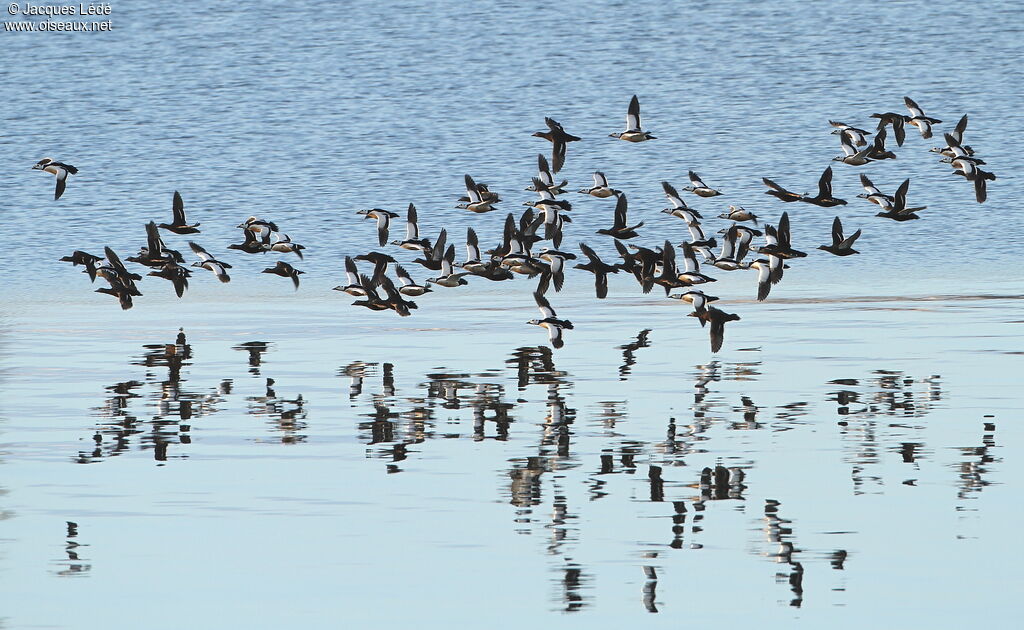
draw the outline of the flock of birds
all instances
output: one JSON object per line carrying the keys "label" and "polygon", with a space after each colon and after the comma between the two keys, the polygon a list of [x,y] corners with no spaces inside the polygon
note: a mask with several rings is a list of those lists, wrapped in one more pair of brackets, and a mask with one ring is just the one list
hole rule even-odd
{"label": "flock of birds", "polygon": [[[389,240],[391,223],[399,214],[378,208],[357,211],[359,215],[376,221],[378,246],[390,245],[420,254],[412,262],[438,274],[419,285],[405,267],[389,253],[374,251],[345,258],[346,283],[333,288],[358,298],[353,304],[377,311],[392,310],[405,317],[418,305],[408,298],[422,296],[437,287],[450,288],[468,284],[467,276],[502,282],[520,275],[539,279],[533,295],[541,317],[527,322],[547,329],[551,346],[562,348],[564,331],[574,328],[570,320],[559,318],[546,296],[552,286],[557,293],[563,289],[565,267],[578,256],[560,248],[573,205],[563,198],[569,182],[555,179],[565,162],[568,143],[581,141],[552,118],[545,118],[547,130],[532,134],[551,142],[551,161],[538,154],[538,173],[527,190],[538,194],[521,215],[507,213],[501,243],[482,251],[475,229],[466,228],[466,259],[457,265],[455,244],[448,244],[447,230],[442,228],[434,240],[420,236],[416,206],[408,204],[404,240]],[[587,243],[579,242],[579,252],[586,261],[573,266],[593,274],[597,299],[608,295],[608,274],[632,274],[645,294],[658,284],[668,297],[688,303],[702,327],[710,325],[711,351],[718,352],[723,344],[725,323],[741,319],[710,304],[719,298],[704,293],[702,286],[717,280],[701,272],[702,264],[724,271],[757,270],[757,299],[762,302],[781,280],[788,261],[808,256],[791,245],[789,213],[783,212],[778,222],[757,230],[758,216],[734,204],[718,217],[734,222],[710,239],[701,226],[702,217],[667,180],[661,184],[670,206],[661,212],[686,222],[690,238],[676,246],[666,239],[662,245],[649,247],[623,243],[638,236],[644,221],[629,225],[627,194],[610,186],[608,178],[600,171],[593,174],[593,186],[577,191],[583,195],[616,199],[612,225],[596,232],[613,238],[620,260],[605,262]],[[832,159],[853,166],[897,157],[884,145],[890,126],[898,146],[904,145],[906,125],[915,126],[926,140],[941,121],[930,117],[909,97],[903,98],[910,115],[891,112],[871,114],[879,120],[871,142],[871,132],[837,121],[830,121],[844,154]],[[188,224],[181,195],[174,192],[171,223],[147,223],[147,245],[126,261],[149,267],[148,275],[170,280],[179,298],[183,295],[192,272],[179,251],[168,248],[161,239],[161,230],[180,235],[199,234],[198,223]],[[123,309],[131,309],[141,275],[129,271],[115,252],[106,246],[103,257],[78,250],[60,260],[83,266],[92,281],[99,276],[110,284],[96,291],[117,297]],[[963,140],[968,120],[965,114],[951,132],[943,135],[947,146],[931,148],[960,176],[973,183],[978,203],[987,200],[987,182],[996,178]],[[243,241],[227,248],[252,254],[293,253],[302,261],[304,247],[283,234],[275,223],[252,216],[237,227],[243,230]],[[916,220],[925,206],[908,207],[909,178],[890,195],[881,191],[862,173],[863,198],[879,206],[878,216],[898,221]],[[819,177],[817,194],[795,193],[764,177],[765,193],[787,203],[801,202],[827,208],[848,204],[833,193],[831,165]],[[497,192],[465,175],[465,194],[456,207],[475,213],[493,212],[501,201]],[[632,143],[657,139],[641,126],[639,99],[634,95],[628,106],[625,130],[609,136]],[[859,253],[853,247],[862,230],[846,236],[839,215],[832,223],[832,242],[817,248],[840,257]],[[187,242],[198,259],[191,265],[211,271],[221,282],[230,282],[229,265],[194,241]],[[64,194],[68,177],[79,171],[73,166],[44,157],[32,168],[56,175],[55,201]],[[684,191],[705,199],[722,195],[691,170]],[[291,279],[297,290],[302,272],[287,262],[280,261],[262,272]],[[360,272],[357,261],[373,265],[369,273]],[[754,237],[764,237],[764,245],[754,246]],[[387,273],[393,268],[398,287]]]}

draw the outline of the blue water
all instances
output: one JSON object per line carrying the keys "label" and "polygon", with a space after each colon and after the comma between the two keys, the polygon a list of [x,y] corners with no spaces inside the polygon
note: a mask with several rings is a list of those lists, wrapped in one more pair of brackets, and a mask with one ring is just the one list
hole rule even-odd
{"label": "blue water", "polygon": [[[374,624],[385,626],[609,625],[615,621],[817,627],[880,617],[898,625],[943,627],[1014,618],[1004,595],[1022,586],[1008,555],[1022,516],[1012,488],[1021,474],[1018,377],[1024,345],[1021,271],[1014,246],[1023,193],[1015,151],[1022,124],[1021,11],[1013,2],[969,6],[916,2],[843,5],[716,3],[686,5],[313,3],[212,5],[135,2],[112,4],[111,33],[0,33],[6,123],[0,141],[5,300],[0,321],[0,588],[5,596],[0,627],[191,627]],[[565,348],[550,353],[544,332],[524,323],[536,316],[531,281],[484,283],[424,296],[413,318],[356,309],[338,292],[344,257],[377,248],[375,227],[356,210],[417,206],[424,236],[445,227],[462,260],[465,227],[474,227],[487,247],[498,242],[505,213],[520,212],[540,152],[544,116],[554,116],[575,136],[562,174],[574,191],[598,169],[627,194],[645,246],[684,240],[685,224],[663,214],[662,179],[681,189],[691,168],[724,194],[711,200],[688,196],[710,233],[728,225],[715,216],[734,203],[773,223],[788,210],[795,246],[809,252],[760,305],[753,272],[718,273],[712,292],[743,319],[728,325],[723,353],[711,355],[706,334],[679,303],[640,294],[630,278],[614,277],[608,300],[594,300],[591,275],[570,270],[565,291],[548,297],[574,325]],[[145,242],[145,222],[168,220],[175,189],[203,231],[196,240],[235,266],[226,286],[199,269],[182,301],[163,280],[145,279],[133,310],[123,312],[60,257],[76,249],[133,253]],[[897,159],[857,168],[829,161],[840,152],[829,118],[870,129],[872,112],[901,111],[907,94],[948,129],[967,112],[966,140],[997,175],[985,204],[927,148],[944,144],[910,129]],[[276,259],[227,251],[249,214],[269,218],[307,248],[302,286],[258,272]],[[594,231],[610,224],[614,201],[567,194],[575,209],[563,249],[583,240],[611,259],[612,242]],[[928,205],[920,220],[899,224],[874,217],[877,207],[857,198],[861,171],[888,192],[909,176],[911,205]],[[840,208],[781,203],[763,193],[762,175],[798,192],[811,191],[829,163]],[[481,216],[454,209],[466,172],[503,195],[498,211]],[[634,93],[655,141],[635,145],[611,139]],[[849,233],[861,227],[860,255],[841,259],[818,251],[838,213]],[[61,201],[52,201],[53,177],[29,170],[44,155],[78,166]],[[167,244],[187,252],[187,237],[168,235]],[[256,366],[246,346],[267,344]],[[700,473],[726,470],[721,484]],[[168,355],[180,328],[187,340]]]}

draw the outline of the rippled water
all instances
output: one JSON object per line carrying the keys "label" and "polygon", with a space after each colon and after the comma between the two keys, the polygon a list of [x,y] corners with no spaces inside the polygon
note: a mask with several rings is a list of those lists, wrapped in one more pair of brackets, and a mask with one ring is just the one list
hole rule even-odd
{"label": "rippled water", "polygon": [[[1013,2],[969,7],[911,2],[845,6],[694,4],[404,6],[397,3],[186,5],[139,2],[112,5],[112,33],[2,33],[6,126],[0,144],[6,297],[0,330],[0,588],[5,594],[0,627],[200,627],[364,624],[598,625],[616,621],[814,627],[881,618],[892,625],[946,627],[1013,617],[1006,595],[1022,587],[1012,556],[1022,513],[1012,489],[1019,478],[1023,280],[1014,250],[1022,191],[1014,152],[1021,125],[1021,13]],[[413,318],[354,309],[336,292],[343,256],[373,248],[376,232],[353,211],[374,206],[400,211],[413,200],[428,235],[445,225],[460,254],[465,226],[496,242],[505,213],[528,199],[545,114],[585,140],[570,145],[564,175],[578,189],[599,169],[629,195],[631,216],[648,223],[638,243],[683,238],[683,223],[660,214],[663,178],[681,187],[692,168],[725,195],[691,202],[717,231],[727,204],[744,205],[772,223],[788,209],[796,246],[807,251],[765,303],[756,303],[754,275],[720,274],[712,292],[744,319],[728,324],[723,352],[711,355],[706,334],[679,303],[639,294],[630,279],[613,277],[608,300],[595,301],[590,276],[573,270],[552,303],[575,324],[563,349],[551,351],[543,331],[524,324],[536,315],[529,281],[481,284],[425,296]],[[228,286],[198,274],[182,301],[153,278],[132,310],[123,312],[59,258],[74,249],[136,251],[149,219],[165,220],[176,189],[211,252],[238,240],[237,223],[252,213],[272,218],[307,249],[302,287],[257,273],[270,258],[224,255],[236,267]],[[762,194],[762,175],[805,192],[838,149],[828,118],[866,127],[874,111],[901,111],[905,93],[948,126],[969,113],[968,140],[998,176],[984,205],[925,148],[942,144],[910,131],[897,160],[859,167],[834,165],[846,231],[863,227],[859,256],[839,260],[813,248],[827,241],[834,209],[785,206]],[[898,224],[873,217],[875,207],[855,198],[861,171],[888,190],[911,177],[910,201],[929,206],[919,221]],[[612,201],[578,197],[567,245],[584,239],[611,257],[611,240],[592,233],[610,222]],[[474,217],[452,208],[466,172],[503,193],[502,211]],[[612,140],[634,92],[656,141],[637,145]],[[60,202],[51,201],[53,181],[28,168],[45,154],[80,167]]]}

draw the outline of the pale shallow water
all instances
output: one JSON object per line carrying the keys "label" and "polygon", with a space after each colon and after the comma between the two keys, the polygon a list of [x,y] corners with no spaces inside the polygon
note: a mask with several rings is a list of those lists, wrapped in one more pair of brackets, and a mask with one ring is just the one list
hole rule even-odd
{"label": "pale shallow water", "polygon": [[[1020,10],[1011,3],[969,9],[900,2],[849,7],[843,23],[826,7],[719,3],[687,7],[494,4],[426,9],[389,3],[199,8],[145,2],[114,6],[112,34],[2,34],[7,125],[0,146],[6,273],[0,335],[0,627],[277,627],[514,625],[607,627],[624,622],[775,627],[944,626],[1014,622],[1021,477],[1020,379],[1024,342],[1024,276],[1015,260],[1022,191],[1014,155],[1020,130]],[[595,301],[590,276],[573,270],[551,303],[575,324],[563,349],[550,351],[543,331],[524,323],[535,316],[530,280],[473,285],[422,297],[412,318],[355,309],[337,292],[343,256],[372,248],[376,232],[353,214],[360,207],[418,205],[425,235],[446,226],[461,258],[466,225],[493,243],[507,210],[519,211],[543,141],[529,136],[551,114],[585,141],[571,144],[564,174],[577,189],[599,168],[630,195],[630,214],[648,222],[643,244],[684,238],[683,223],[659,214],[663,178],[681,187],[690,167],[726,193],[719,200],[693,200],[716,231],[727,204],[743,204],[771,222],[788,209],[797,246],[808,251],[764,304],[754,301],[754,274],[722,274],[709,291],[744,319],[727,325],[725,347],[716,355],[685,307],[614,276],[608,300]],[[854,196],[859,168],[834,166],[847,232],[864,227],[859,256],[840,260],[813,249],[826,241],[834,210],[776,202],[760,192],[763,174],[799,191],[810,190],[837,147],[828,117],[867,126],[871,111],[900,111],[906,93],[948,124],[969,112],[968,138],[999,175],[984,206],[925,149],[940,144],[910,131],[897,160],[862,169],[886,189],[911,176],[911,201],[929,205],[921,221],[890,224]],[[252,213],[269,216],[308,248],[301,290],[257,272],[274,259],[236,255],[230,285],[198,273],[182,301],[162,281],[146,279],[134,309],[123,312],[59,258],[74,249],[135,251],[147,220],[165,218],[177,188],[211,252],[237,240],[236,224]],[[584,239],[611,256],[611,242],[592,233],[609,220],[612,202],[578,197],[568,246]],[[451,208],[467,171],[504,194],[501,212],[471,217]],[[609,139],[634,92],[658,141],[634,146]],[[45,154],[82,168],[58,203],[50,202],[52,181],[27,169]]]}

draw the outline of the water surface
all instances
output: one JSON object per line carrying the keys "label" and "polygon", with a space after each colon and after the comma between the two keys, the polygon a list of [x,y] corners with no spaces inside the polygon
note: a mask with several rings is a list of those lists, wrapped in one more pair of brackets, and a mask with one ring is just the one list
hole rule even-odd
{"label": "water surface", "polygon": [[[1010,556],[1022,514],[1013,489],[1021,474],[1018,377],[1024,350],[1022,279],[1012,243],[1022,191],[1014,160],[1020,123],[1020,10],[1010,2],[970,8],[914,2],[847,6],[842,20],[826,5],[713,3],[686,6],[498,3],[418,6],[397,3],[186,5],[140,2],[112,6],[112,33],[4,33],[5,132],[0,142],[6,273],[0,337],[0,580],[3,627],[196,627],[366,624],[603,626],[623,622],[845,627],[883,618],[891,625],[949,627],[1013,618],[1006,596],[1022,585]],[[664,215],[660,180],[681,187],[690,168],[726,194],[693,202],[716,232],[727,204],[744,205],[770,222],[790,211],[795,245],[807,251],[765,303],[756,303],[754,274],[719,274],[712,292],[743,320],[729,324],[719,355],[685,307],[615,276],[608,300],[594,300],[591,276],[573,270],[552,304],[576,325],[559,351],[525,321],[536,316],[530,280],[472,285],[423,297],[409,319],[353,308],[337,291],[344,256],[372,249],[376,232],[354,210],[418,206],[425,235],[446,227],[460,251],[467,225],[488,244],[498,240],[504,213],[527,201],[545,114],[585,140],[571,145],[563,175],[578,189],[599,169],[627,193],[647,246],[685,238],[685,225]],[[900,111],[908,94],[949,127],[967,112],[969,141],[998,175],[985,205],[926,148],[942,143],[910,131],[897,160],[861,168],[834,166],[847,232],[862,226],[861,255],[839,260],[813,248],[827,241],[834,210],[784,205],[762,194],[761,176],[807,191],[838,150],[828,118],[867,126],[874,111]],[[228,286],[198,273],[182,301],[162,281],[147,278],[134,308],[124,312],[59,258],[73,250],[135,252],[149,220],[166,220],[174,189],[204,232],[196,239],[236,266]],[[273,259],[225,253],[249,214],[271,217],[307,249],[302,287],[257,273]],[[930,206],[920,221],[897,224],[873,217],[875,207],[855,198],[861,171],[888,190],[910,176],[912,202]],[[577,197],[568,245],[584,240],[611,257],[611,241],[593,232],[609,223],[612,201]],[[502,211],[473,217],[453,208],[466,172],[503,193]],[[612,140],[634,92],[658,141],[635,145]],[[79,166],[62,200],[51,202],[52,180],[27,169],[45,154]]]}

